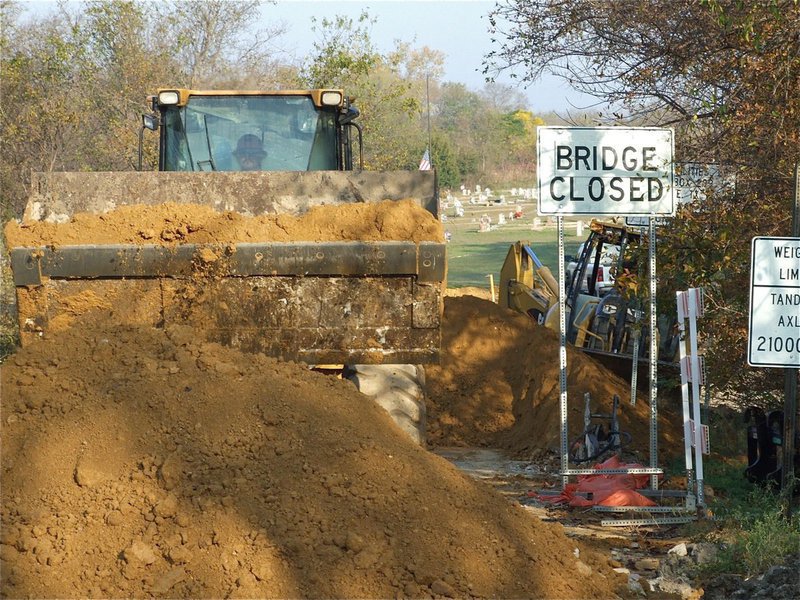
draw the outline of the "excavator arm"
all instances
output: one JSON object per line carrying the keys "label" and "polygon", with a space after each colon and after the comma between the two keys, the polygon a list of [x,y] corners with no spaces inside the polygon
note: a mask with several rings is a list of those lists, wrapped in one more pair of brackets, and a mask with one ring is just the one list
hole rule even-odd
{"label": "excavator arm", "polygon": [[527,242],[518,241],[511,246],[501,269],[499,303],[503,307],[525,313],[538,320],[543,319],[558,298],[558,285],[549,268],[543,265]]}

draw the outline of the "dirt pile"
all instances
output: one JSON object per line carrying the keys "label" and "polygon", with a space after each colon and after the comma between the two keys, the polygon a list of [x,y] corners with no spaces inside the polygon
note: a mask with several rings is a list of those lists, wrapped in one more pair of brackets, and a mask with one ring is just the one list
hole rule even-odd
{"label": "dirt pile", "polygon": [[356,240],[365,241],[399,240],[414,241],[443,241],[443,227],[435,217],[412,200],[403,200],[314,207],[302,216],[278,215],[246,217],[234,212],[217,212],[208,206],[168,203],[158,206],[123,206],[104,214],[77,213],[68,223],[30,222],[19,223],[12,221],[4,227],[8,247],[29,246],[54,246],[92,244],[148,244],[171,245],[182,243],[211,244],[251,243],[268,241],[279,242],[302,240],[315,242]]}
{"label": "dirt pile", "polygon": [[563,535],[560,526],[540,522],[441,459],[409,442],[380,408],[354,390],[350,383],[313,372],[304,367],[201,342],[188,327],[124,329],[96,322],[69,329],[50,342],[33,344],[12,355],[2,366],[2,543],[3,597],[483,597],[612,598],[620,581],[602,558]]}
{"label": "dirt pile", "polygon": [[[442,364],[427,366],[429,440],[436,445],[474,445],[500,447],[520,456],[531,456],[542,450],[558,450],[560,446],[560,390],[559,341],[557,333],[537,325],[527,316],[502,308],[488,300],[469,295],[457,296],[449,292],[446,298],[442,334]],[[621,429],[631,434],[633,443],[626,449],[638,452],[645,461],[649,456],[650,408],[645,398],[639,398],[635,406],[630,405],[630,385],[585,354],[567,347],[568,430],[571,439],[578,437],[584,426],[584,393],[591,393],[593,412],[610,413],[613,394],[620,396],[619,414]],[[659,413],[659,447],[665,454],[682,450],[682,431],[675,417]]]}

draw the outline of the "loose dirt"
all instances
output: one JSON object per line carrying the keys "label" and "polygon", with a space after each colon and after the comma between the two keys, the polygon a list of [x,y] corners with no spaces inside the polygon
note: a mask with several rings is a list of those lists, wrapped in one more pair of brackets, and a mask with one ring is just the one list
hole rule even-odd
{"label": "loose dirt", "polygon": [[[566,536],[561,525],[540,521],[481,482],[406,438],[384,411],[344,381],[259,354],[247,354],[203,340],[203,331],[188,327],[132,328],[103,318],[111,309],[98,300],[89,311],[44,341],[18,350],[0,367],[2,447],[0,555],[3,597],[447,597],[608,598],[628,595],[625,578],[612,571],[608,558]],[[545,451],[558,437],[558,372],[555,336],[524,318],[473,296],[446,299],[444,319],[442,365],[428,368],[429,420],[433,444],[497,444],[515,454]],[[100,237],[80,238],[88,222],[98,237],[119,216],[101,243],[231,242],[249,240],[251,223],[241,227],[235,214],[224,217],[231,231],[216,231],[213,214],[197,228],[199,208],[181,218],[183,207],[164,207],[166,218],[149,222],[137,213],[113,215],[71,226],[11,225],[5,231],[11,245],[98,243]],[[344,232],[341,207],[319,219],[317,229],[295,229],[293,220],[267,220],[300,239],[365,239],[368,230],[383,239],[436,238],[441,231],[396,219],[391,209],[359,204],[358,232]],[[570,387],[577,394],[587,390],[604,399],[623,385],[580,354],[570,354]],[[622,413],[623,427],[646,427],[645,405]],[[582,405],[569,421],[582,418]]]}
{"label": "loose dirt", "polygon": [[2,367],[2,592],[5,597],[393,597],[397,596],[611,598],[620,582],[605,560],[565,536],[559,526],[538,522],[479,482],[406,439],[381,408],[356,392],[351,383],[313,372],[304,367],[197,341],[194,330],[186,328],[135,330],[96,325],[70,329],[51,342],[18,350]]}
{"label": "loose dirt", "polygon": [[[560,444],[560,418],[559,341],[557,333],[536,324],[528,316],[501,308],[489,300],[449,290],[445,302],[445,317],[442,328],[442,364],[427,367],[429,438],[433,444],[447,446],[490,446],[505,449],[513,455],[529,458],[545,451],[558,451]],[[568,430],[570,439],[578,438],[584,428],[584,394],[591,394],[593,413],[610,413],[614,394],[621,398],[618,413],[621,430],[631,434],[631,443],[626,449],[632,459],[648,460],[650,439],[650,405],[640,395],[635,405],[630,405],[630,384],[585,354],[567,347]],[[658,416],[659,447],[666,459],[682,449],[682,430],[673,412],[663,407]]]}
{"label": "loose dirt", "polygon": [[352,240],[371,241],[391,240],[420,241],[444,241],[442,224],[410,198],[406,200],[314,207],[300,217],[285,215],[267,215],[256,217],[246,217],[233,212],[218,212],[207,206],[168,203],[158,206],[123,206],[104,214],[77,214],[69,222],[60,224],[37,221],[19,222],[9,221],[4,230],[8,246],[54,246],[92,244],[148,244],[173,245],[181,243],[222,244],[271,241],[278,242],[302,240],[319,242]]}

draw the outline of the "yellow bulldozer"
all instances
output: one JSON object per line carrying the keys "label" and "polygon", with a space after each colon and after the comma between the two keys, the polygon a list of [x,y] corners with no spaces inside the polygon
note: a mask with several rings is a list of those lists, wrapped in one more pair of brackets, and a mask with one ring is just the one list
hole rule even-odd
{"label": "yellow bulldozer", "polygon": [[[164,88],[149,98],[149,111],[143,115],[137,172],[87,172],[35,173],[23,222],[66,223],[80,213],[105,213],[127,205],[198,204],[244,215],[302,215],[314,206],[412,199],[438,219],[438,199],[435,171],[368,172],[362,170],[362,131],[356,120],[360,113],[340,89],[285,91],[205,91]],[[213,341],[314,365],[339,363],[361,390],[377,399],[418,442],[424,439],[423,363],[438,362],[446,271],[445,240],[416,242],[410,240],[329,242],[256,240],[226,248],[211,281],[204,281],[204,294],[226,309],[211,312],[205,329]],[[9,248],[18,301],[21,344],[47,337],[51,324],[71,308],[67,300],[88,291],[104,296],[135,295],[152,299],[126,318],[131,324],[163,327],[171,323],[191,322],[193,316],[176,289],[191,276],[203,244],[183,244],[168,248],[155,244],[94,244]],[[158,171],[141,171],[143,134],[147,130],[158,131]]]}

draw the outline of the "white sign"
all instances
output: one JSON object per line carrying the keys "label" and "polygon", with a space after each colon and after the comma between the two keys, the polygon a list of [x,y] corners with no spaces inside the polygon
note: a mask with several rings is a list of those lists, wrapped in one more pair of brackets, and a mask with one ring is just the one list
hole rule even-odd
{"label": "white sign", "polygon": [[[674,199],[676,207],[691,202],[704,202],[710,193],[721,194],[734,192],[735,188],[735,174],[724,175],[717,164],[703,163],[675,163],[674,168]],[[649,223],[647,217],[626,217],[626,225],[637,227],[647,227]],[[657,218],[655,225],[660,226],[668,225],[671,221],[667,218]]]}
{"label": "white sign", "polygon": [[735,175],[723,175],[718,164],[698,163],[676,163],[674,171],[675,199],[676,205],[697,201],[702,202],[707,198],[709,191],[717,194],[732,192],[735,188]]}
{"label": "white sign", "polygon": [[596,127],[537,127],[538,211],[540,215],[609,215],[662,216],[675,214],[672,165],[673,161],[673,133],[671,129],[650,128]]}
{"label": "white sign", "polygon": [[[649,227],[649,217],[641,217],[635,216],[633,217],[626,217],[625,221],[627,226],[632,227]],[[668,218],[659,217],[655,219],[655,226],[661,226],[668,225],[670,222]]]}
{"label": "white sign", "polygon": [[752,242],[749,339],[748,363],[752,366],[779,367],[800,367],[800,238],[780,237],[754,237]]}

